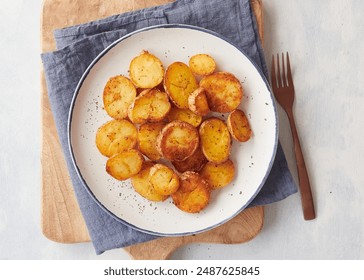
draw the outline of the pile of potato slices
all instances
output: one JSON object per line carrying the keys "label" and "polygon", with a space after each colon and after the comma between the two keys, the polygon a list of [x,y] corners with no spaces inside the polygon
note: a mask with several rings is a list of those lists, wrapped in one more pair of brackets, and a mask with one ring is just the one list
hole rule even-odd
{"label": "pile of potato slices", "polygon": [[[243,89],[240,81],[231,73],[218,71],[214,58],[207,54],[197,54],[189,58],[188,64],[180,61],[172,62],[166,69],[160,59],[147,51],[143,52],[131,60],[128,71],[129,76],[118,75],[109,79],[104,87],[103,98],[104,109],[112,119],[98,129],[96,135],[96,145],[101,154],[107,157],[106,172],[116,179],[121,181],[129,179],[136,192],[150,201],[165,201],[169,196],[180,210],[190,213],[198,213],[209,204],[211,192],[229,185],[234,178],[236,170],[233,161],[229,158],[233,139],[240,142],[248,141],[253,134],[245,113],[238,109],[243,97]],[[213,112],[228,113],[227,120],[212,116]]]}

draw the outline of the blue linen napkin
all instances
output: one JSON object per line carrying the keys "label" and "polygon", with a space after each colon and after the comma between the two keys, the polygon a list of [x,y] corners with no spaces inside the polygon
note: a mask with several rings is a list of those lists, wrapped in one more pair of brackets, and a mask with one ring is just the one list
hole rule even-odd
{"label": "blue linen napkin", "polygon": [[[158,236],[149,235],[133,229],[121,223],[102,210],[85,189],[74,168],[67,142],[67,119],[71,101],[77,84],[83,73],[96,56],[110,44],[121,37],[135,30],[145,27],[158,24],[177,23],[199,26],[219,33],[227,38],[241,49],[260,67],[264,74],[268,77],[263,51],[260,42],[255,18],[251,9],[249,0],[179,0],[168,4],[126,13],[76,26],[55,30],[54,34],[57,47],[57,51],[41,54],[45,73],[49,98],[57,129],[77,199],[97,255],[107,250],[124,247],[137,243],[154,239]],[[286,160],[281,147],[279,143],[273,166],[265,184],[250,206],[264,205],[279,201],[296,192],[297,188],[288,169]]]}

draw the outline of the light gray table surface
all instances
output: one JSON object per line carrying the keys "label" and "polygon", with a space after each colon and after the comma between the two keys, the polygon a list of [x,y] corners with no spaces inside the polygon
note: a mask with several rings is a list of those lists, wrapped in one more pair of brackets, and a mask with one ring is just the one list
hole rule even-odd
{"label": "light gray table surface", "polygon": [[[364,124],[363,120],[364,90],[364,23],[362,16],[364,1],[356,0],[304,1],[264,0],[265,51],[268,65],[270,66],[271,54],[289,50],[293,70],[296,90],[295,114],[296,122],[312,185],[317,217],[314,221],[303,221],[299,193],[283,201],[265,207],[264,229],[256,238],[247,243],[235,245],[195,244],[180,248],[172,255],[173,259],[364,259]],[[0,97],[0,259],[130,259],[122,249],[112,250],[97,257],[91,244],[60,244],[49,240],[42,235],[40,225],[40,194],[41,190],[40,163],[41,128],[40,121],[40,24],[41,0],[23,1],[2,1],[0,11]],[[280,123],[280,139],[296,182],[297,176],[293,147],[288,121],[282,110],[278,107]]]}

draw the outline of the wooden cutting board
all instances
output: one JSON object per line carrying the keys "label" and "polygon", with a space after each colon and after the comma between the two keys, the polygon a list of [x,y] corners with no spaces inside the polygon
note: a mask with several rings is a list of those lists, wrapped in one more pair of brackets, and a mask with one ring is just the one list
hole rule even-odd
{"label": "wooden cutting board", "polygon": [[[41,104],[42,138],[41,161],[42,191],[41,196],[41,225],[43,234],[49,239],[57,242],[68,243],[89,242],[90,238],[76,199],[66,166],[49,103],[46,84],[43,69],[41,75],[42,104]],[[167,3],[174,1],[168,0],[153,0],[149,1],[141,0],[44,0],[41,18],[41,46],[42,52],[55,51],[55,42],[53,38],[53,30],[102,18],[124,12]],[[264,211],[263,207],[254,207],[244,211],[224,225],[207,232],[192,236],[167,238],[166,237],[144,243],[138,244],[125,248],[134,259],[166,259],[177,248],[185,244],[196,242],[233,244],[249,241],[257,235],[263,227]],[[261,39],[263,40],[263,12],[261,0],[250,0],[257,19]]]}

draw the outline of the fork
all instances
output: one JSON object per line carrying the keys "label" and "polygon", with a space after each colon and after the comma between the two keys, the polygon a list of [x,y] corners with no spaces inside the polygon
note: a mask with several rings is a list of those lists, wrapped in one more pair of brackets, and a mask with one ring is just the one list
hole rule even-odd
{"label": "fork", "polygon": [[293,113],[293,107],[295,91],[292,77],[289,56],[287,51],[286,56],[286,67],[285,64],[284,54],[282,52],[282,72],[280,68],[279,55],[277,53],[277,68],[275,65],[274,55],[272,55],[271,76],[271,83],[273,92],[276,99],[286,113],[288,117],[293,138],[298,174],[299,184],[299,188],[304,217],[305,220],[310,220],[315,219],[315,212],[310,184],[304,159],[300,144]]}

